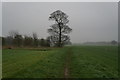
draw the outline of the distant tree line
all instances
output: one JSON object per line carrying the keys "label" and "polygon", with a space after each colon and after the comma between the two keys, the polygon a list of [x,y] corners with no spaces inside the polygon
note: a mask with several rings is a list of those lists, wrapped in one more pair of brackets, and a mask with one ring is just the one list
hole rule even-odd
{"label": "distant tree line", "polygon": [[51,35],[49,36],[45,39],[43,38],[39,39],[36,33],[33,33],[32,36],[22,35],[20,34],[16,31],[12,31],[8,34],[10,35],[6,37],[2,37],[2,45],[4,46],[8,46],[23,47],[48,47],[53,46],[58,47],[62,47],[67,44],[71,44],[70,40],[70,36],[67,34],[69,34],[73,31],[72,30],[68,25],[69,20],[68,19],[68,15],[60,10],[57,10],[50,14],[49,19],[50,20],[54,21],[55,23],[51,25],[49,29],[48,28],[48,33]]}
{"label": "distant tree line", "polygon": [[24,36],[20,34],[16,31],[12,31],[8,34],[10,35],[6,37],[2,37],[2,46],[8,46],[21,47],[50,47],[50,42],[49,38],[44,39],[44,38],[39,39],[36,33],[33,33],[32,36],[30,36],[24,35]]}
{"label": "distant tree line", "polygon": [[86,42],[83,44],[88,45],[118,45],[118,41],[114,40],[110,41],[105,42],[107,41],[97,42]]}

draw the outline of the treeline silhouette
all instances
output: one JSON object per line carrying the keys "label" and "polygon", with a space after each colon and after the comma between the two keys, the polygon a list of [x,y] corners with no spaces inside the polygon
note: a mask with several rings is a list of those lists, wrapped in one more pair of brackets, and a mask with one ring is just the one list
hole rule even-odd
{"label": "treeline silhouette", "polygon": [[8,48],[17,47],[50,47],[50,40],[48,38],[50,37],[45,38],[47,39],[42,38],[40,39],[38,38],[36,33],[32,33],[34,34],[32,36],[24,35],[24,36],[18,33],[19,32],[13,32],[13,31],[8,34],[10,35],[6,37],[2,37],[2,46],[7,46]]}

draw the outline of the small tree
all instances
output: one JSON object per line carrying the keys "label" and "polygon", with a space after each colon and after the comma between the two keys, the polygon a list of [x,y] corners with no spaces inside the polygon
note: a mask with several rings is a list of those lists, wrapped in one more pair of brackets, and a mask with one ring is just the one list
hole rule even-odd
{"label": "small tree", "polygon": [[9,32],[9,36],[7,36],[5,40],[6,44],[7,45],[11,47],[14,45],[12,44],[17,45],[17,41],[15,40],[15,36],[20,34],[19,33],[19,32],[15,30],[13,30]]}
{"label": "small tree", "polygon": [[6,45],[5,44],[5,37],[2,37],[2,46]]}
{"label": "small tree", "polygon": [[22,35],[18,34],[16,34],[13,41],[15,46],[19,46],[18,47],[22,46],[22,43],[23,39]]}
{"label": "small tree", "polygon": [[110,42],[112,43],[110,44],[116,45],[117,43],[118,42],[114,40]]}
{"label": "small tree", "polygon": [[46,42],[45,43],[45,39],[41,38],[43,39],[40,39],[40,46],[44,47]]}
{"label": "small tree", "polygon": [[54,45],[60,47],[64,45],[64,43],[65,43],[70,40],[70,37],[67,35],[73,30],[66,24],[69,22],[68,17],[65,13],[59,10],[56,11],[51,14],[50,15],[49,20],[51,20],[55,21],[55,24],[54,24],[50,26],[52,28],[48,29],[48,31],[50,34],[50,41],[54,44],[56,44]]}
{"label": "small tree", "polygon": [[46,46],[49,47],[50,47],[50,40],[48,36],[46,39]]}
{"label": "small tree", "polygon": [[13,38],[17,35],[19,34],[19,32],[14,30],[13,30],[9,32],[9,36]]}
{"label": "small tree", "polygon": [[37,47],[38,47],[39,41],[36,33],[33,33],[33,34],[34,46]]}
{"label": "small tree", "polygon": [[5,44],[8,46],[13,46],[13,40],[14,38],[10,36],[7,36],[5,39]]}
{"label": "small tree", "polygon": [[28,36],[25,35],[24,38],[24,46],[30,46],[28,47],[33,46],[33,41],[34,41],[32,37]]}

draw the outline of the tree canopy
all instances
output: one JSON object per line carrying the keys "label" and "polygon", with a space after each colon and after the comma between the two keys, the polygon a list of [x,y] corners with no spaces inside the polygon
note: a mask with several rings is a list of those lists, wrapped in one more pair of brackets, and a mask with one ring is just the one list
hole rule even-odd
{"label": "tree canopy", "polygon": [[52,43],[56,46],[60,47],[69,42],[70,42],[70,36],[68,34],[73,30],[67,25],[69,21],[68,19],[68,15],[61,11],[62,10],[58,10],[50,14],[49,20],[55,21],[55,24],[51,25],[49,29],[48,30],[48,31],[50,35],[50,39],[51,43]]}

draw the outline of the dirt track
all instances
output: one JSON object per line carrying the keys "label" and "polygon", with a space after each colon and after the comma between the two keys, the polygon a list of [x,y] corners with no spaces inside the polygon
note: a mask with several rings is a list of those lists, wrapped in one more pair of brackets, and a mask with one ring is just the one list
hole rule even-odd
{"label": "dirt track", "polygon": [[71,48],[67,48],[69,49],[66,51],[65,63],[64,74],[64,78],[68,79],[69,77],[70,79],[70,70],[69,69],[71,57],[72,52]]}

